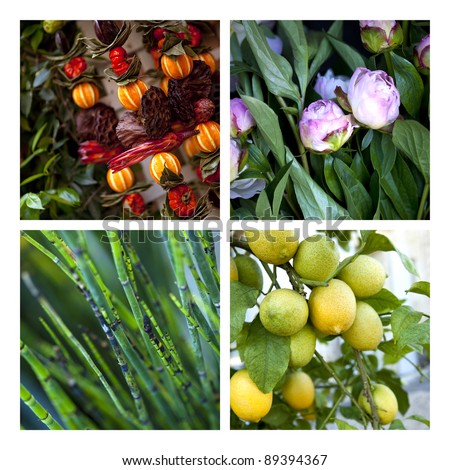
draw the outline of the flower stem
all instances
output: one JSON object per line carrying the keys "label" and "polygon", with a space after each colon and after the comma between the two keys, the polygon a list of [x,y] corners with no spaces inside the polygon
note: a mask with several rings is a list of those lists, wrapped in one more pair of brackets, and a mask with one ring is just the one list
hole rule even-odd
{"label": "flower stem", "polygon": [[385,58],[388,71],[388,73],[393,79],[394,77],[394,68],[392,58],[390,54],[390,52],[384,52],[384,58]]}
{"label": "flower stem", "polygon": [[417,215],[417,220],[422,220],[424,213],[424,209],[428,196],[430,187],[429,183],[426,183],[423,191]]}
{"label": "flower stem", "polygon": [[[292,130],[293,134],[297,144],[298,150],[302,160],[302,164],[307,173],[310,174],[309,166],[307,158],[306,151],[301,141],[299,131],[297,126],[292,115],[285,112],[286,117]],[[276,98],[282,108],[286,108],[287,104],[283,98],[277,95]]]}

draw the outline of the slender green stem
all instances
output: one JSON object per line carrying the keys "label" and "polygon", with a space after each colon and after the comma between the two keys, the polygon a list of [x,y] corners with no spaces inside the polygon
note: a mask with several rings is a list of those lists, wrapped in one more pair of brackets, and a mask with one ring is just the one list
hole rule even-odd
{"label": "slender green stem", "polygon": [[417,220],[422,220],[424,216],[424,209],[427,202],[430,188],[430,184],[426,183],[423,191],[418,211],[417,216]]}
{"label": "slender green stem", "polygon": [[373,429],[377,430],[380,429],[380,421],[377,409],[372,396],[370,382],[362,360],[361,352],[353,347],[354,354],[356,359],[356,363],[363,383],[363,394],[367,399],[370,405],[371,413],[371,420]]}
{"label": "slender green stem", "polygon": [[358,402],[352,395],[345,385],[340,379],[332,367],[328,364],[316,349],[315,354],[321,363],[333,378],[341,390],[352,402],[357,408],[360,411],[364,424],[366,423],[365,412],[361,407]]}
{"label": "slender green stem", "polygon": [[[308,161],[306,151],[301,141],[298,127],[292,115],[286,112],[285,114],[294,136],[300,156],[302,160],[302,164],[305,170],[308,174],[310,173]],[[276,98],[282,108],[286,108],[287,106],[285,99],[280,96],[276,96]]]}
{"label": "slender green stem", "polygon": [[53,417],[35,398],[27,389],[23,384],[20,384],[20,397],[26,406],[27,405],[36,416],[48,429],[53,430],[64,430],[61,426]]}
{"label": "slender green stem", "polygon": [[344,393],[341,393],[338,398],[333,405],[333,406],[326,417],[324,421],[323,421],[318,429],[320,430],[324,429],[329,421],[334,415],[338,407],[344,398],[345,397]]}
{"label": "slender green stem", "polygon": [[394,68],[392,59],[390,51],[383,53],[386,63],[388,71],[388,73],[394,80],[395,75],[394,72]]}

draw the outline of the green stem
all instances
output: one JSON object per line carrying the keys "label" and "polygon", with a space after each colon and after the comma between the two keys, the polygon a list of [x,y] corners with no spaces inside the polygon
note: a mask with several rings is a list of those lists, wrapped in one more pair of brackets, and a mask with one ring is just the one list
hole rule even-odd
{"label": "green stem", "polygon": [[377,409],[375,405],[371,391],[370,383],[362,360],[361,352],[353,347],[354,354],[356,359],[357,366],[363,383],[363,394],[367,399],[370,405],[371,413],[371,417],[373,429],[377,430],[380,429],[380,420],[378,414]]}
{"label": "green stem", "polygon": [[[302,160],[302,164],[306,172],[310,174],[309,166],[306,151],[301,141],[299,130],[293,116],[286,112],[284,112],[290,126],[297,144],[298,150]],[[276,98],[282,108],[286,108],[287,104],[283,98],[277,95]]]}
{"label": "green stem", "polygon": [[345,396],[342,392],[334,404],[330,411],[323,422],[321,424],[318,430],[320,430],[324,429],[326,425],[329,421],[334,415],[337,409],[337,408],[340,404]]}
{"label": "green stem", "polygon": [[424,213],[424,211],[425,205],[427,201],[430,188],[430,184],[426,183],[423,191],[417,215],[417,220],[422,220]]}
{"label": "green stem", "polygon": [[384,55],[388,71],[388,73],[394,80],[395,75],[394,72],[394,68],[392,58],[389,51],[388,52],[384,52],[383,55]]}

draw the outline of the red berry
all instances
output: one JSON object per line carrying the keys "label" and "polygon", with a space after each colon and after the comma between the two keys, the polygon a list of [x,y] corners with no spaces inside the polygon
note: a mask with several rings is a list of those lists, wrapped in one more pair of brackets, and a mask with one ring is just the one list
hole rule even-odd
{"label": "red berry", "polygon": [[188,44],[192,47],[199,47],[202,41],[202,34],[200,30],[200,29],[193,25],[189,24],[188,28],[191,34],[190,43]]}
{"label": "red berry", "polygon": [[162,28],[158,27],[154,29],[153,34],[153,35],[156,40],[160,40],[160,39],[164,38],[166,30]]}
{"label": "red berry", "polygon": [[115,74],[119,76],[126,72],[129,68],[129,64],[127,60],[128,56],[126,51],[123,47],[119,46],[112,49],[109,53],[109,57],[111,61],[112,68]]}
{"label": "red berry", "polygon": [[196,199],[192,190],[189,186],[185,184],[181,184],[169,190],[168,193],[169,206],[175,213],[179,217],[185,218],[190,217],[195,213],[196,203]]}
{"label": "red berry", "polygon": [[68,77],[72,79],[77,77],[78,76],[86,70],[87,66],[85,59],[82,57],[73,57],[69,62],[65,64],[63,69],[65,73]]}
{"label": "red berry", "polygon": [[220,167],[219,165],[216,171],[216,172],[204,178],[200,166],[197,166],[195,170],[197,175],[201,181],[205,183],[210,184],[218,183],[220,180]]}

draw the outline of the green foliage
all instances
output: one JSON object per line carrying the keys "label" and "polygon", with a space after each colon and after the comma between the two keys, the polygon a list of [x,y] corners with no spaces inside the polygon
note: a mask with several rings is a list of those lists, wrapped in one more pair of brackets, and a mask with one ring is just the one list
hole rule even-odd
{"label": "green foliage", "polygon": [[[272,192],[276,181],[277,201],[282,197],[279,211],[273,209],[274,202],[267,189],[249,199],[232,199],[232,217],[237,218],[277,219],[341,218],[364,219],[401,219],[408,220],[429,218],[429,190],[430,154],[429,125],[429,78],[419,74],[413,63],[413,47],[421,34],[425,35],[428,23],[411,21],[407,23],[411,33],[402,46],[384,54],[374,55],[360,51],[359,44],[347,44],[343,39],[345,29],[352,26],[351,22],[335,21],[327,31],[316,31],[313,26],[305,27],[302,21],[285,20],[276,22],[273,32],[283,39],[283,51],[280,55],[270,49],[266,37],[270,35],[263,26],[254,21],[242,21],[244,39],[240,45],[236,36],[232,33],[232,53],[236,62],[232,63],[231,72],[239,81],[235,95],[243,99],[256,122],[256,126],[248,136],[254,156],[258,155],[259,166]],[[304,108],[319,98],[313,88],[318,74],[323,75],[326,70],[324,66],[331,57],[336,72],[351,76],[357,67],[365,67],[371,70],[383,70],[392,76],[399,91],[401,103],[400,112],[401,116],[390,129],[374,130],[360,127],[342,149],[324,156],[306,151],[300,139],[298,126]],[[294,161],[288,175],[284,166],[292,160]],[[239,178],[255,177],[244,171]]]}
{"label": "green foliage", "polygon": [[[36,407],[24,388],[21,397],[47,428],[86,429],[219,429],[219,322],[218,309],[205,294],[213,281],[217,288],[219,281],[214,243],[209,232],[184,232],[181,238],[173,232],[134,232],[129,235],[112,232],[43,231],[22,233],[21,348],[21,383],[33,394],[40,405]],[[21,418],[28,430],[42,427],[23,406]],[[194,256],[193,244],[199,244],[213,280],[199,267],[203,264]],[[49,410],[54,419],[46,418],[45,410]]]}
{"label": "green foliage", "polygon": [[[254,307],[262,300],[255,291],[247,291],[237,282],[231,282],[231,317],[232,339],[237,338],[236,345],[241,359],[255,383],[263,393],[273,391],[273,404],[271,410],[257,425],[257,429],[331,429],[346,430],[380,428],[361,408],[357,401],[363,389],[374,384],[383,384],[390,388],[397,398],[399,413],[393,422],[383,427],[390,429],[406,429],[408,420],[415,420],[429,427],[429,418],[414,415],[409,418],[407,414],[410,407],[410,397],[402,381],[392,367],[400,361],[406,361],[414,365],[421,379],[429,380],[418,364],[414,364],[411,352],[427,356],[430,343],[430,315],[417,311],[407,303],[409,299],[399,298],[386,288],[364,301],[373,307],[380,316],[384,330],[383,339],[376,351],[356,351],[338,336],[318,335],[318,343],[326,344],[337,341],[340,346],[340,355],[328,361],[319,353],[320,347],[316,346],[315,356],[302,370],[312,378],[315,388],[315,402],[312,410],[295,411],[284,401],[281,391],[285,376],[294,369],[289,369],[290,338],[273,335],[264,328]],[[405,254],[399,251],[388,237],[375,231],[361,231],[356,241],[347,234],[327,234],[340,237],[346,242],[347,251],[352,248],[353,254],[343,260],[331,278],[360,254],[369,254],[379,251],[387,251],[399,256],[406,271],[417,276],[417,271],[411,259]],[[273,273],[269,264],[265,266],[272,280],[271,290],[281,287],[277,282],[280,269],[284,270],[293,288],[308,298],[306,287],[290,265],[286,262]],[[416,281],[407,292],[429,296],[429,281]],[[232,429],[255,429],[254,425],[237,421],[232,413]],[[235,246],[250,251],[240,239]],[[252,308],[252,315],[245,315]]]}

